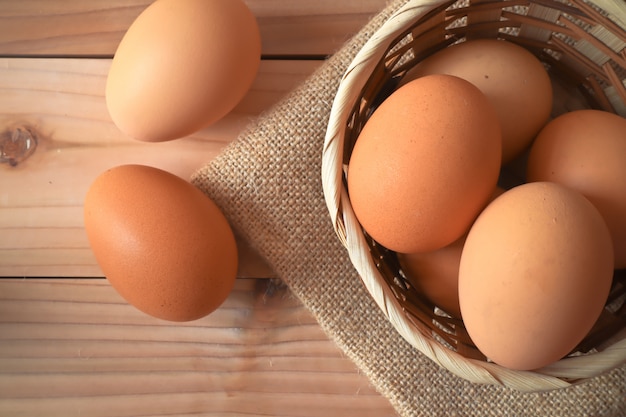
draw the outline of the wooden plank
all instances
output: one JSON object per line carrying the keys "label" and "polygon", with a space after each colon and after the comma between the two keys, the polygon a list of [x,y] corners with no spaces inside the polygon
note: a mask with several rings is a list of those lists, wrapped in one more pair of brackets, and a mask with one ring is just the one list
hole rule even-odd
{"label": "wooden plank", "polygon": [[[84,196],[93,179],[107,168],[126,163],[146,164],[166,170],[186,179],[196,170],[213,158],[262,112],[268,109],[312,73],[322,61],[263,61],[257,79],[246,97],[225,119],[189,137],[162,143],[147,143],[131,140],[120,132],[111,121],[105,106],[103,92],[110,59],[61,59],[1,58],[0,65],[0,139],[10,137],[20,129],[31,134],[38,141],[35,150],[29,157],[15,165],[0,162],[0,276],[102,276],[87,243],[82,224],[82,204]],[[240,270],[241,276],[268,276],[270,271],[262,260],[244,246]]]}
{"label": "wooden plank", "polygon": [[195,322],[171,323],[146,316],[124,302],[104,279],[74,280],[24,280],[2,279],[0,283],[0,415],[12,417],[42,415],[49,417],[78,415],[119,417],[145,415],[262,416],[266,415],[311,417],[344,416],[393,416],[394,412],[388,402],[373,389],[369,382],[326,336],[309,313],[286,288],[274,280],[240,279],[226,302],[212,314]]}
{"label": "wooden plank", "polygon": [[[152,0],[87,0],[60,1],[38,0],[0,0],[0,56],[20,55],[95,56],[112,56],[125,31],[135,18],[150,4]],[[344,42],[364,25],[370,17],[384,7],[386,0],[356,0],[346,1],[324,0],[315,1],[303,0],[244,0],[258,19],[263,44],[262,48],[264,55],[327,55],[337,50]]]}
{"label": "wooden plank", "polygon": [[[222,121],[189,137],[162,144],[144,144],[127,139],[110,121],[102,98],[108,68],[110,59],[129,24],[152,0],[0,0],[0,58],[0,104],[0,139],[32,135],[38,146],[13,166],[0,162],[0,276],[16,276],[30,279],[0,279],[0,416],[201,416],[290,416],[294,417],[343,416],[383,417],[396,415],[386,399],[376,393],[367,379],[326,336],[306,309],[277,280],[245,279],[274,276],[272,270],[245,242],[239,241],[241,260],[235,289],[222,307],[208,317],[189,323],[169,323],[146,316],[123,301],[104,279],[69,279],[60,277],[102,277],[87,243],[82,225],[82,199],[91,180],[106,168],[124,163],[143,163],[164,169],[185,178],[220,152],[253,120],[311,74],[323,62],[298,60],[331,54],[385,4],[386,0],[311,1],[303,0],[245,0],[259,20],[265,59],[253,88],[240,105]],[[299,61],[276,60],[291,56]],[[56,279],[32,279],[41,275]]]}

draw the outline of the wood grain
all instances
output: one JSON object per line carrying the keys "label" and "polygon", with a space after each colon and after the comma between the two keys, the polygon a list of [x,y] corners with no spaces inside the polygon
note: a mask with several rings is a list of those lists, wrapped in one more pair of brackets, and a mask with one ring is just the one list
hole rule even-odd
{"label": "wood grain", "polygon": [[[318,68],[322,61],[263,61],[258,76],[247,96],[228,116],[214,125],[188,137],[164,143],[145,143],[129,139],[120,132],[111,121],[105,106],[103,91],[110,60],[100,59],[0,58],[0,139],[6,139],[19,129],[29,132],[37,142],[36,150],[28,158],[13,166],[7,163],[0,164],[0,276],[103,276],[88,246],[82,223],[82,202],[87,189],[96,176],[107,168],[126,163],[136,163],[158,167],[186,179],[196,170],[213,158],[262,112],[268,109]],[[241,276],[268,276],[269,270],[254,252],[242,247]]]}
{"label": "wood grain", "polygon": [[104,279],[67,277],[102,277],[82,230],[82,201],[89,184],[103,169],[124,163],[140,163],[156,166],[184,178],[213,158],[252,122],[322,65],[322,58],[335,50],[386,4],[386,0],[245,0],[259,20],[265,59],[253,88],[239,106],[222,121],[187,138],[160,144],[144,144],[121,135],[109,118],[102,98],[110,59],[129,24],[152,0],[0,0],[0,141],[11,144],[10,159],[0,155],[0,277],[20,277],[24,279],[0,278],[0,416],[22,417],[227,416],[236,417],[273,416],[306,417],[359,416],[384,417],[396,415],[386,399],[375,392],[367,379],[325,334],[307,310],[275,279],[273,271],[245,242],[239,241],[241,259],[236,287],[222,307],[209,316],[190,323],[170,323],[148,317],[123,301]]}
{"label": "wood grain", "polygon": [[[46,0],[0,0],[0,56],[48,55],[65,56],[112,56],[118,44],[129,25],[152,1],[148,0],[75,0],[62,2]],[[313,1],[305,0],[245,0],[247,4],[258,20],[263,44],[262,49],[264,55],[294,56],[327,55],[337,50],[348,38],[362,27],[370,17],[384,7],[386,0],[354,0],[346,1],[324,0]]]}
{"label": "wood grain", "polygon": [[274,280],[239,279],[231,295],[218,310],[203,319],[186,323],[171,323],[148,317],[123,301],[104,279],[74,280],[22,280],[2,279],[0,283],[0,415],[5,416],[152,416],[169,415],[236,416],[329,416],[394,416],[389,403],[376,393],[367,380],[325,335],[308,312],[288,290]]}

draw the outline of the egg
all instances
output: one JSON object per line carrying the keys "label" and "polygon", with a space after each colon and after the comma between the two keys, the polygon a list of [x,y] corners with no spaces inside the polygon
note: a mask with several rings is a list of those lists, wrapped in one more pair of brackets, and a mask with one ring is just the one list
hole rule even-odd
{"label": "egg", "polygon": [[547,123],[552,109],[553,95],[552,85],[548,73],[538,58],[524,48],[509,41],[490,39],[475,39],[453,45],[439,51],[423,60],[410,70],[404,78],[408,81],[425,75],[438,73],[458,76],[476,85],[489,99],[496,109],[502,128],[502,163],[506,164],[520,155],[530,144],[540,129]]}
{"label": "egg", "polygon": [[496,185],[500,169],[501,133],[496,112],[484,95],[472,84],[460,78],[446,75],[433,75],[420,78],[399,88],[376,109],[360,132],[349,161],[347,176],[347,189],[356,218],[368,234],[380,244],[396,252],[409,253],[435,250],[452,243],[463,235],[489,199]]}
{"label": "egg", "polygon": [[134,139],[155,142],[177,139],[195,132],[221,119],[236,106],[251,87],[260,65],[261,46],[260,33],[256,19],[242,0],[156,0],[143,11],[130,26],[118,46],[108,73],[105,92],[106,103],[110,116],[119,129]]}
{"label": "egg", "polygon": [[613,252],[611,238],[606,224],[597,209],[581,194],[564,186],[549,182],[535,182],[517,186],[504,193],[487,206],[470,229],[462,252],[459,270],[459,299],[462,318],[467,331],[477,348],[491,360],[505,367],[518,370],[531,370],[546,366],[562,358],[572,351],[588,333],[599,317],[607,300],[613,278]]}
{"label": "egg", "polygon": [[144,313],[161,319],[180,322],[198,319],[214,311],[226,300],[234,285],[238,264],[237,248],[233,232],[219,207],[198,189],[188,182],[168,172],[152,167],[140,165],[121,165],[103,172],[91,184],[84,201],[84,224],[89,243],[99,266],[114,289],[132,305]]}
{"label": "egg", "polygon": [[[437,307],[454,317],[461,317],[458,290],[458,279],[460,260],[467,233],[453,243],[435,251],[405,254],[401,253],[397,254],[399,264],[408,281],[421,293]],[[492,200],[504,192],[503,188],[497,187],[493,194]]]}
{"label": "egg", "polygon": [[530,150],[527,165],[527,181],[551,181],[560,183],[581,192],[593,203],[603,216],[612,235],[616,269],[626,268],[626,119],[612,113],[598,110],[576,110],[559,116],[550,122],[541,130]]}
{"label": "egg", "polygon": [[397,254],[399,264],[408,281],[435,306],[454,317],[461,317],[458,293],[458,274],[461,255],[466,236],[464,235],[453,243],[435,251],[404,254]]}

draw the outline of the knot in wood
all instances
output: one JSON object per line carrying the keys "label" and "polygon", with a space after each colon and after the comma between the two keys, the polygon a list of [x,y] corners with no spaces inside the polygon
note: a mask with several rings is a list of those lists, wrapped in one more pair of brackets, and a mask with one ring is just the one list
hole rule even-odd
{"label": "knot in wood", "polygon": [[6,163],[12,166],[16,166],[21,163],[34,153],[37,146],[37,141],[36,137],[30,129],[26,127],[22,126],[5,130],[0,136],[0,163]]}

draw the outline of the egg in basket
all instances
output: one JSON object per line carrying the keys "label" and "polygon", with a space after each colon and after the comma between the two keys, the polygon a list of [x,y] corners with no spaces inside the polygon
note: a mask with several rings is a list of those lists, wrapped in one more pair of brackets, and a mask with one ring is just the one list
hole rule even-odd
{"label": "egg in basket", "polygon": [[445,368],[473,382],[503,385],[524,391],[539,391],[568,386],[617,367],[626,361],[626,140],[626,90],[623,81],[626,76],[626,5],[607,1],[421,1],[408,1],[366,43],[344,75],[331,110],[322,160],[322,182],[331,220],[367,290],[396,329],[414,347]]}

